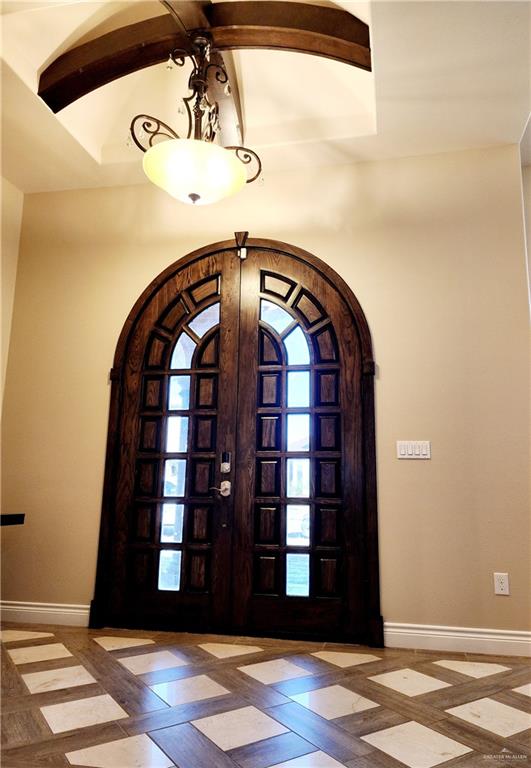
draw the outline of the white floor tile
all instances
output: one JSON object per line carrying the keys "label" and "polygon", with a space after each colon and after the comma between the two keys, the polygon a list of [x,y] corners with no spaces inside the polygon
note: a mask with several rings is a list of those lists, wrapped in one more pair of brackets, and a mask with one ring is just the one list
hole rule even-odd
{"label": "white floor tile", "polygon": [[164,669],[179,667],[188,663],[169,651],[157,651],[159,652],[148,653],[117,659],[121,664],[134,674],[137,675],[156,671]]}
{"label": "white floor tile", "polygon": [[415,696],[451,686],[447,683],[411,669],[407,668],[370,677],[368,678],[373,681],[397,691],[408,696]]}
{"label": "white floor tile", "polygon": [[19,641],[29,639],[36,639],[48,637],[54,637],[53,633],[28,631],[8,629],[0,631],[0,642],[5,643]]}
{"label": "white floor tile", "polygon": [[73,666],[64,668],[24,674],[23,673],[22,678],[30,693],[34,694],[52,690],[56,690],[89,684],[96,683],[95,678],[82,666]]}
{"label": "white floor tile", "polygon": [[251,705],[250,706],[193,721],[193,725],[224,751],[269,738],[288,732],[289,730]]}
{"label": "white floor tile", "polygon": [[66,753],[67,760],[72,764],[78,766],[90,766],[94,768],[172,768],[174,764],[147,735],[143,734],[118,740],[95,746]]}
{"label": "white floor tile", "polygon": [[270,684],[300,677],[310,676],[312,673],[285,659],[274,660],[238,667],[239,670],[259,681],[265,684]]}
{"label": "white floor tile", "polygon": [[441,660],[432,663],[437,665],[469,676],[477,679],[502,672],[510,670],[509,667],[494,663],[474,662],[451,660]]}
{"label": "white floor tile", "polygon": [[251,646],[234,644],[214,643],[205,643],[199,645],[199,647],[218,658],[227,658],[259,652],[263,651],[263,649],[257,646]]}
{"label": "white floor tile", "polygon": [[511,689],[515,692],[531,697],[531,683],[528,683],[517,688]]}
{"label": "white floor tile", "polygon": [[154,644],[154,640],[143,638],[121,637],[108,636],[105,636],[92,639],[105,650],[109,651],[150,644]]}
{"label": "white floor tile", "polygon": [[104,695],[58,704],[41,707],[41,711],[53,733],[57,733],[101,723],[127,718],[128,714],[108,695]]}
{"label": "white floor tile", "polygon": [[200,675],[179,680],[164,682],[150,686],[154,693],[166,702],[171,706],[175,706],[228,694],[231,692],[205,675]]}
{"label": "white floor tile", "polygon": [[470,748],[415,722],[411,721],[394,727],[363,736],[363,740],[411,768],[431,768],[473,751]]}
{"label": "white floor tile", "polygon": [[446,710],[449,714],[503,737],[511,736],[531,728],[531,715],[490,698],[484,698]]}
{"label": "white floor tile", "polygon": [[311,655],[341,668],[344,668],[380,660],[381,657],[363,653],[345,652],[319,651],[311,654]]}
{"label": "white floor tile", "polygon": [[321,751],[317,751],[306,755],[304,755],[270,767],[273,768],[344,768],[344,764],[339,762],[330,756]]}
{"label": "white floor tile", "polygon": [[72,653],[61,643],[54,643],[43,645],[26,647],[8,650],[8,654],[16,665],[35,662],[45,661],[60,658],[71,657]]}
{"label": "white floor tile", "polygon": [[327,687],[289,696],[290,698],[303,706],[328,720],[360,712],[378,707],[379,705],[340,685],[333,685]]}

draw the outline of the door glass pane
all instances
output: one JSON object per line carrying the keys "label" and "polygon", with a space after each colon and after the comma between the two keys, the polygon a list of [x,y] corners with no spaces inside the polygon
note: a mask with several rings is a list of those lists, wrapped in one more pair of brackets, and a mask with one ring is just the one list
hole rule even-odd
{"label": "door glass pane", "polygon": [[163,504],[162,511],[162,519],[160,539],[161,543],[182,543],[184,505],[180,504]]}
{"label": "door glass pane", "polygon": [[293,321],[293,319],[289,313],[277,305],[267,300],[261,300],[261,304],[260,319],[272,326],[280,335]]}
{"label": "door glass pane", "polygon": [[220,314],[220,305],[219,302],[212,305],[204,310],[195,317],[194,320],[189,323],[189,327],[193,330],[196,335],[202,338],[208,330],[219,324]]}
{"label": "door glass pane", "polygon": [[283,340],[287,351],[288,365],[310,364],[310,356],[308,343],[304,334],[300,327],[298,326]]}
{"label": "door glass pane", "polygon": [[307,498],[310,494],[310,460],[303,458],[295,458],[291,459],[287,459],[287,497],[298,497]]}
{"label": "door glass pane", "polygon": [[158,590],[165,590],[178,591],[180,587],[181,561],[182,555],[181,551],[173,550],[161,550],[160,555],[159,567],[158,586]]}
{"label": "door glass pane", "polygon": [[165,461],[164,488],[164,496],[177,496],[181,497],[185,495],[186,460],[182,459],[171,459]]}
{"label": "door glass pane", "polygon": [[310,547],[310,509],[309,505],[287,505],[286,510],[286,546],[295,546]]}
{"label": "door glass pane", "polygon": [[182,333],[179,337],[173,352],[170,367],[173,369],[187,369],[191,368],[192,357],[196,346],[195,342],[186,333]]}
{"label": "door glass pane", "polygon": [[286,595],[291,596],[309,596],[309,554],[286,554]]}
{"label": "door glass pane", "polygon": [[308,371],[287,372],[287,407],[306,407],[310,405],[310,375]]}
{"label": "door glass pane", "polygon": [[169,385],[168,406],[168,410],[186,410],[189,408],[190,394],[190,376],[184,375],[179,376],[171,376]]}
{"label": "door glass pane", "polygon": [[310,447],[310,418],[309,414],[289,414],[287,417],[287,451],[308,451]]}
{"label": "door glass pane", "polygon": [[168,452],[186,452],[188,440],[188,427],[189,421],[188,417],[182,416],[172,416],[167,419],[167,427],[166,450]]}

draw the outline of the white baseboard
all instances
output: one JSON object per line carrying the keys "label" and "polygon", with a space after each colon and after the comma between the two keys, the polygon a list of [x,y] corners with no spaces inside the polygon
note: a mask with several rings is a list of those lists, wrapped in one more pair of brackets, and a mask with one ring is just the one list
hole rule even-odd
{"label": "white baseboard", "polygon": [[88,627],[90,605],[59,604],[9,601],[0,601],[0,613],[3,621],[26,623],[51,624]]}
{"label": "white baseboard", "polygon": [[[531,656],[531,632],[522,631],[425,625],[385,622],[384,633],[386,647],[493,654],[504,655]],[[87,627],[89,619],[89,605],[81,605],[0,601],[1,620],[13,622],[64,625]]]}
{"label": "white baseboard", "polygon": [[384,635],[386,647],[463,652],[506,655],[531,656],[531,631],[522,631],[425,625],[384,622]]}

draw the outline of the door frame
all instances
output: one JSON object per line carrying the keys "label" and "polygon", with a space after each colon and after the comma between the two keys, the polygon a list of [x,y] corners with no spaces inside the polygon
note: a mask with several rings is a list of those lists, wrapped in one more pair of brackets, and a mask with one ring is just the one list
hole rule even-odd
{"label": "door frame", "polygon": [[[364,587],[365,623],[362,640],[372,646],[383,647],[383,621],[380,610],[377,503],[374,398],[374,383],[375,365],[372,354],[372,343],[368,324],[361,306],[350,288],[337,272],[319,258],[300,248],[277,240],[250,238],[244,243],[248,250],[253,248],[283,253],[310,266],[340,293],[349,308],[353,325],[358,335],[361,358],[361,378],[360,387],[361,403],[363,467],[363,511],[365,560],[364,565],[365,576],[362,582]],[[179,272],[211,254],[237,250],[237,243],[232,239],[207,245],[190,253],[169,266],[150,283],[135,303],[128,316],[119,337],[110,373],[111,389],[105,469],[95,591],[90,610],[89,626],[94,628],[110,624],[106,601],[112,576],[110,570],[115,497],[120,456],[120,430],[122,411],[125,363],[130,342],[136,327],[148,304],[167,282]]]}

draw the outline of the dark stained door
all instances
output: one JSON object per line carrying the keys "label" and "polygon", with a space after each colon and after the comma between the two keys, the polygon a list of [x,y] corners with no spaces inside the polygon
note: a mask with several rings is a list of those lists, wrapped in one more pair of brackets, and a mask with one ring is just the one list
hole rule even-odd
{"label": "dark stained door", "polygon": [[376,538],[371,341],[358,303],[328,268],[302,251],[268,241],[249,241],[244,260],[229,242],[196,253],[165,271],[140,298],[124,328],[116,355],[97,585],[90,623],[211,631],[332,638],[381,643]]}

